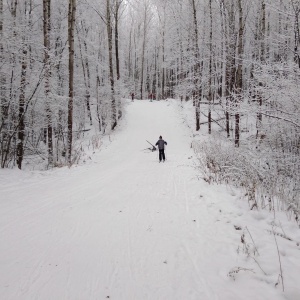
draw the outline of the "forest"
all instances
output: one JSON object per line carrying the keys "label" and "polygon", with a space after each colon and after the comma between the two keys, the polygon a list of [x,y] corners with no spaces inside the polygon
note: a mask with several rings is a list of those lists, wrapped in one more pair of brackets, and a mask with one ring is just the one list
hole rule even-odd
{"label": "forest", "polygon": [[123,115],[123,100],[135,95],[135,100],[153,98],[157,101],[173,98],[183,103],[192,101],[195,133],[206,130],[210,138],[201,144],[196,138],[192,145],[199,161],[199,168],[206,181],[227,183],[244,187],[251,209],[262,207],[274,211],[275,207],[287,210],[291,218],[298,220],[299,211],[300,155],[300,29],[299,24],[300,0],[63,0],[0,0],[0,168],[22,168],[25,162],[36,163],[45,162],[45,169],[76,164],[82,150],[79,142],[90,128],[95,128],[94,142],[115,129]]}

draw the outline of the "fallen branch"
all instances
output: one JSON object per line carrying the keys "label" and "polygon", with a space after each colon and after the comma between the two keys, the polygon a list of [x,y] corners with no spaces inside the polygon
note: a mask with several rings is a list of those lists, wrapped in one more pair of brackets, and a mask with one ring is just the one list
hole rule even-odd
{"label": "fallen branch", "polygon": [[[256,246],[253,239],[251,234],[248,228],[246,227],[248,226],[245,227],[249,234],[253,243],[253,245],[255,249],[255,251],[256,251],[258,255],[260,255]],[[255,255],[255,252],[254,253]]]}
{"label": "fallen branch", "polygon": [[280,254],[278,245],[276,237],[273,226],[272,228],[273,234],[277,249],[278,256],[280,268],[280,272],[279,276],[278,281],[275,285],[275,288],[279,283],[279,278],[281,278],[283,293],[284,291],[284,287],[283,272],[282,267]]}
{"label": "fallen branch", "polygon": [[[217,120],[215,120],[211,118],[211,120],[219,126],[224,130],[226,129],[221,125],[217,122],[225,119],[225,117],[222,118],[221,118]],[[200,125],[206,124],[209,122],[207,121],[205,122],[200,122]],[[208,118],[209,117],[202,112],[201,113],[201,114]]]}
{"label": "fallen branch", "polygon": [[271,232],[271,230],[267,230],[268,232],[277,236],[279,236],[285,239],[290,241],[294,241],[294,240],[284,234],[273,231],[275,230],[273,228]]}

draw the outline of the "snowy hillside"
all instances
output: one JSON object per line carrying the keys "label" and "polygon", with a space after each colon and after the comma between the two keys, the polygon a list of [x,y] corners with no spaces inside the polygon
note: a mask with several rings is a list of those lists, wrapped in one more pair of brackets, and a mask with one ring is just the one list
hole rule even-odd
{"label": "snowy hillside", "polygon": [[[219,185],[210,185],[201,178],[191,145],[193,139],[191,130],[185,124],[180,106],[175,101],[137,101],[128,103],[123,121],[111,136],[111,143],[107,143],[92,157],[92,161],[82,166],[40,172],[0,169],[0,300],[55,300],[59,299],[82,300],[114,299],[119,300],[218,300],[267,300],[300,299],[300,234],[296,224],[288,221],[285,215],[278,214],[275,222],[272,215],[264,211],[250,211],[247,204],[238,191]],[[158,153],[142,150],[150,146],[145,140],[155,144],[160,134],[167,142],[165,163],[158,163]],[[280,275],[283,274],[284,292]]]}

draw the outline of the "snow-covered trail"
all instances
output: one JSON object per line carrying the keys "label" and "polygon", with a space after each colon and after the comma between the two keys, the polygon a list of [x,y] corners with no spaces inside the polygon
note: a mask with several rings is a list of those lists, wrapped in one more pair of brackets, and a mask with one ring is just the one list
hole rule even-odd
{"label": "snow-covered trail", "polygon": [[[193,164],[190,133],[183,123],[176,107],[168,102],[135,101],[127,106],[126,119],[112,136],[112,143],[94,156],[93,162],[76,168],[55,170],[51,172],[31,172],[7,171],[1,177],[0,226],[0,299],[6,300],[61,299],[79,300],[86,299],[148,300],[217,299],[280,299],[277,293],[264,282],[241,280],[238,285],[227,276],[230,269],[235,266],[236,244],[231,242],[239,239],[231,224],[227,226],[215,213],[211,213],[210,208],[215,197],[232,199],[223,187],[214,187],[213,192],[210,185],[198,179]],[[160,134],[168,142],[166,163],[158,163],[157,152],[146,153],[141,150],[147,147],[146,138],[155,144]]]}

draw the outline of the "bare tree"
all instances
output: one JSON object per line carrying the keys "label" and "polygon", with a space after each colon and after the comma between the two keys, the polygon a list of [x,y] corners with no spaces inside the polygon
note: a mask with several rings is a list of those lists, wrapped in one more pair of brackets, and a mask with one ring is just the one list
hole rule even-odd
{"label": "bare tree", "polygon": [[212,121],[211,116],[211,104],[213,100],[212,83],[212,79],[213,73],[212,75],[213,51],[212,47],[213,39],[213,25],[212,6],[212,0],[209,0],[209,5],[210,25],[209,44],[209,75],[208,73],[209,79],[209,84],[208,82],[209,88],[209,93],[208,98],[209,102],[208,121],[208,133],[211,134],[211,125]]}
{"label": "bare tree", "polygon": [[[83,37],[83,43],[80,37],[80,31],[78,28],[78,26],[76,27],[77,31],[78,43],[81,59],[81,63],[82,67],[85,86],[86,90],[86,94],[85,96],[87,109],[88,117],[90,121],[90,125],[92,126],[92,117],[90,105],[90,101],[91,95],[90,91],[91,87],[90,69],[88,55],[88,50],[86,40],[85,40],[88,34],[88,30],[85,26],[83,22],[82,21],[81,28],[84,33],[85,33],[85,37]],[[83,54],[82,44],[83,44],[85,53]]]}
{"label": "bare tree", "polygon": [[145,68],[145,56],[147,44],[148,30],[149,24],[151,20],[150,11],[150,2],[147,0],[145,0],[143,3],[143,20],[142,24],[143,32],[142,49],[141,60],[141,65],[140,84],[140,98],[143,99],[144,86]]}
{"label": "bare tree", "polygon": [[[258,38],[260,41],[260,59],[259,63],[261,64],[265,63],[265,59],[266,59],[265,55],[266,49],[265,49],[266,29],[266,7],[265,0],[261,0],[261,14],[258,31]],[[262,123],[262,114],[261,109],[262,111],[263,100],[261,91],[258,90],[257,95],[259,106],[259,107],[257,115],[257,132],[256,136],[258,139],[259,135],[259,130],[261,129]],[[262,85],[261,81],[257,84],[262,87]]]}
{"label": "bare tree", "polygon": [[111,13],[110,0],[106,0],[106,18],[107,34],[108,38],[109,70],[109,74],[110,88],[111,96],[110,94],[111,100],[111,129],[113,130],[117,125],[117,111],[115,95],[115,85],[114,78],[113,57],[113,41],[112,30]]}
{"label": "bare tree", "polygon": [[119,45],[119,26],[120,10],[123,0],[115,0],[115,10],[114,14],[115,36],[115,50],[116,66],[117,80],[121,79],[120,78],[120,64]]}
{"label": "bare tree", "polygon": [[45,77],[45,87],[44,85],[45,93],[46,116],[47,122],[47,128],[48,150],[48,163],[51,167],[53,164],[53,147],[52,120],[51,103],[50,94],[51,96],[50,87],[51,70],[50,59],[50,42],[51,20],[51,0],[43,0],[43,23],[44,45],[44,56],[45,74],[44,79]]}
{"label": "bare tree", "polygon": [[72,155],[73,125],[73,109],[74,87],[74,30],[75,26],[76,4],[76,0],[69,0],[68,23],[68,32],[69,54],[69,90],[68,113],[68,162],[71,166],[72,160]]}
{"label": "bare tree", "polygon": [[[0,121],[1,127],[4,122],[5,122],[6,116],[6,107],[7,105],[6,100],[6,78],[5,73],[3,68],[4,67],[0,68],[0,117],[1,117]],[[4,63],[4,57],[3,38],[3,0],[0,0],[0,61]]]}
{"label": "bare tree", "polygon": [[[27,60],[27,49],[25,41],[25,38],[23,37],[21,61],[21,76],[19,100],[19,104],[18,125],[18,138],[16,150],[16,156],[17,156],[16,160],[18,168],[21,169],[22,167],[22,163],[24,155],[24,150],[25,128],[24,116],[25,108],[25,94],[26,82]],[[14,4],[13,14],[16,19],[16,14],[18,2],[16,0]]]}
{"label": "bare tree", "polygon": [[243,38],[244,30],[243,15],[242,0],[238,0],[239,24],[238,39],[237,56],[238,62],[237,62],[236,87],[236,102],[235,123],[235,146],[239,148],[240,140],[240,118],[239,107],[241,100],[243,89]]}
{"label": "bare tree", "polygon": [[295,0],[291,0],[292,6],[294,13],[294,60],[297,65],[298,63],[299,69],[300,67],[300,53],[299,55],[300,47],[300,36],[299,19],[300,9],[300,5],[299,1]]}
{"label": "bare tree", "polygon": [[194,89],[195,89],[193,94],[194,96],[195,107],[196,123],[196,131],[200,130],[200,94],[199,81],[201,76],[200,71],[200,54],[198,36],[198,28],[197,11],[196,7],[195,0],[192,0],[193,22],[194,32],[193,36],[194,46],[193,44],[194,50],[194,59],[195,57],[194,66]]}

